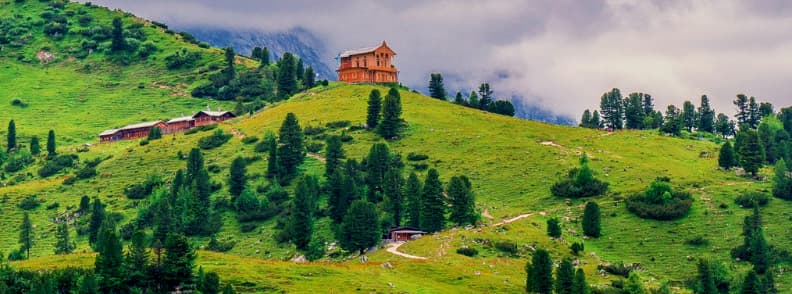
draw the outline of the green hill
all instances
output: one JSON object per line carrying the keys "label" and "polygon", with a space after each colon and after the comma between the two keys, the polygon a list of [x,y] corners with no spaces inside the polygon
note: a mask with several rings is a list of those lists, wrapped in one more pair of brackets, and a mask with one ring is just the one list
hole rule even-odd
{"label": "green hill", "polygon": [[[232,212],[224,211],[220,240],[232,239],[237,243],[228,253],[199,252],[199,265],[216,272],[245,292],[313,292],[337,291],[450,293],[455,292],[520,292],[525,284],[525,264],[533,247],[549,248],[555,261],[569,256],[572,242],[585,242],[585,254],[579,257],[590,283],[603,286],[619,277],[596,274],[600,263],[641,263],[643,281],[655,287],[668,280],[681,290],[683,282],[695,274],[697,259],[703,257],[725,263],[737,282],[749,266],[730,259],[729,250],[742,243],[741,228],[744,216],[751,212],[733,203],[741,191],[768,191],[771,183],[749,180],[717,168],[718,145],[710,141],[662,136],[655,131],[621,131],[613,133],[526,121],[467,108],[407,91],[401,91],[406,128],[400,140],[388,142],[391,149],[405,157],[411,153],[426,154],[428,160],[408,161],[405,170],[425,175],[420,163],[437,169],[445,183],[454,175],[467,175],[473,184],[478,210],[484,214],[481,228],[453,228],[403,245],[399,251],[429,259],[413,260],[378,249],[364,265],[352,256],[329,257],[317,262],[296,265],[288,260],[297,254],[293,245],[275,242],[275,219],[255,223],[255,229],[244,231]],[[228,102],[192,98],[186,93],[222,64],[222,51],[198,47],[146,21],[125,15],[125,23],[141,23],[146,36],[160,49],[145,59],[125,64],[102,52],[79,59],[63,53],[82,41],[70,33],[58,41],[46,36],[41,26],[33,26],[50,4],[33,1],[21,3],[0,2],[0,19],[15,18],[16,13],[31,23],[31,41],[17,48],[0,51],[0,122],[15,119],[21,143],[36,135],[43,138],[50,128],[59,133],[61,153],[70,153],[84,142],[97,143],[96,133],[132,122],[173,117],[207,107],[232,108]],[[86,236],[77,236],[79,255],[53,256],[55,217],[78,206],[82,195],[100,198],[128,224],[148,200],[129,200],[123,190],[155,174],[169,181],[186,163],[176,154],[186,154],[211,132],[168,135],[142,147],[137,140],[95,145],[78,154],[81,164],[99,157],[98,176],[66,186],[63,181],[79,169],[73,167],[45,179],[35,173],[44,163],[43,157],[20,172],[4,173],[0,193],[0,227],[17,228],[24,212],[16,206],[31,194],[42,205],[30,211],[36,237],[31,260],[15,262],[11,266],[38,269],[70,266],[92,266],[93,260]],[[251,187],[266,187],[266,154],[255,152],[255,144],[243,142],[242,137],[263,137],[266,132],[276,132],[288,112],[295,113],[303,127],[312,126],[314,135],[306,136],[308,145],[322,143],[322,136],[344,133],[352,138],[343,145],[348,158],[362,159],[374,142],[383,142],[379,136],[359,128],[329,127],[328,123],[348,121],[351,127],[365,123],[368,94],[375,87],[386,93],[388,88],[365,85],[333,84],[311,89],[253,115],[245,115],[220,125],[219,129],[236,135],[219,148],[203,151],[207,166],[214,166],[211,180],[225,184],[233,157],[262,157],[248,166]],[[550,187],[575,166],[582,153],[588,154],[596,176],[612,185],[608,195],[594,198],[603,208],[603,237],[583,240],[579,221],[585,199],[568,200],[550,195]],[[686,217],[673,221],[642,220],[626,210],[624,199],[643,190],[658,176],[668,176],[675,188],[693,193],[693,207]],[[792,210],[788,203],[774,198],[763,211],[768,242],[779,248],[792,251],[788,223]],[[163,58],[184,47],[203,52],[199,65],[190,70],[167,70]],[[76,29],[80,11],[107,26],[120,12],[68,3],[61,13],[74,12],[70,26]],[[308,158],[300,168],[306,174],[323,175],[324,168],[321,151]],[[562,239],[550,239],[546,233],[546,219],[559,217],[564,232]],[[14,228],[0,231],[0,248],[17,248],[18,233]],[[511,242],[519,245],[519,255],[511,257],[490,246],[499,242]],[[329,219],[320,218],[315,235],[331,240],[333,235]],[[55,54],[55,59],[43,65],[34,58],[44,48]],[[785,273],[776,277],[778,289],[790,289],[792,277]],[[477,248],[481,254],[472,258],[455,253],[462,246]],[[686,241],[699,236],[710,242],[704,246],[685,245]],[[230,197],[226,186],[212,195],[213,200]],[[195,246],[205,246],[209,238],[192,238]],[[15,97],[29,105],[23,108],[10,102]],[[244,58],[237,59],[244,66],[256,66]]]}

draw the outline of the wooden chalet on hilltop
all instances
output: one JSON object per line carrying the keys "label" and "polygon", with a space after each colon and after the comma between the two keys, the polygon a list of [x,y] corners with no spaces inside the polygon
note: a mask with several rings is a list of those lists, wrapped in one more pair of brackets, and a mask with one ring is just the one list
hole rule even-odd
{"label": "wooden chalet on hilltop", "polygon": [[398,83],[398,70],[392,63],[396,53],[383,41],[380,45],[352,50],[345,51],[339,54],[337,58],[339,65],[337,70],[339,81],[351,83]]}
{"label": "wooden chalet on hilltop", "polygon": [[113,129],[107,130],[99,134],[100,142],[110,142],[114,141],[144,138],[148,136],[149,132],[152,128],[159,128],[163,134],[168,134],[186,131],[195,127],[200,126],[214,124],[237,117],[229,111],[213,111],[207,110],[205,111],[200,111],[191,116],[177,117],[166,122],[160,121],[155,121],[139,123],[130,125],[117,129]]}

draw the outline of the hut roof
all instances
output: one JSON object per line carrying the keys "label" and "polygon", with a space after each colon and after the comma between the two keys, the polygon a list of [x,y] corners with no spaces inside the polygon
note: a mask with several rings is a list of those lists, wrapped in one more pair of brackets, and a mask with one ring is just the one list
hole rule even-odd
{"label": "hut roof", "polygon": [[183,116],[185,117],[181,117],[170,119],[172,120],[167,121],[167,123],[172,123],[179,122],[195,120],[193,118],[193,116]]}
{"label": "hut roof", "polygon": [[191,117],[195,117],[202,113],[206,114],[213,117],[217,117],[222,116],[226,114],[231,114],[232,116],[236,116],[232,113],[228,111],[210,111],[206,110],[204,111],[200,111],[198,112],[194,115]]}

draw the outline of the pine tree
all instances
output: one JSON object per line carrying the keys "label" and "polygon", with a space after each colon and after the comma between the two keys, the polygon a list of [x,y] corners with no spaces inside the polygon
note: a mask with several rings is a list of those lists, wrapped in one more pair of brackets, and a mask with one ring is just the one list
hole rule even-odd
{"label": "pine tree", "polygon": [[133,235],[124,260],[125,274],[129,285],[144,288],[148,279],[149,265],[149,259],[150,253],[146,245],[146,235],[144,231],[136,231]]}
{"label": "pine tree", "polygon": [[575,269],[572,261],[568,259],[564,259],[560,264],[556,271],[555,288],[555,294],[572,294],[574,289]]}
{"label": "pine tree", "polygon": [[401,226],[403,215],[404,215],[403,192],[404,180],[399,169],[392,168],[386,172],[383,182],[383,192],[387,200],[388,211],[391,214],[393,222],[392,224],[396,226]]}
{"label": "pine tree", "polygon": [[229,192],[232,196],[232,198],[240,195],[245,188],[247,180],[246,169],[246,160],[242,157],[237,156],[232,162],[230,168],[230,172],[228,180],[229,188]]}
{"label": "pine tree", "polygon": [[79,294],[92,294],[99,293],[99,291],[96,279],[93,273],[86,273],[80,281],[79,288],[77,292]]}
{"label": "pine tree", "polygon": [[648,116],[655,112],[654,108],[653,99],[651,95],[650,94],[646,94],[644,93],[642,97],[642,106],[644,114],[644,115]]}
{"label": "pine tree", "polygon": [[407,205],[406,209],[407,217],[407,225],[414,227],[420,227],[420,216],[423,205],[422,200],[422,185],[417,175],[414,172],[409,175],[405,187],[405,192]]}
{"label": "pine tree", "polygon": [[380,193],[383,193],[383,186],[385,175],[390,168],[391,155],[387,144],[383,143],[376,143],[371,146],[369,153],[366,160],[366,169],[367,173],[366,182],[368,186],[368,200],[375,203],[380,201]]}
{"label": "pine tree", "polygon": [[779,198],[788,200],[792,200],[792,175],[792,168],[782,159],[777,161],[775,167],[775,175],[773,181],[773,195]]}
{"label": "pine tree", "polygon": [[312,67],[308,66],[305,70],[305,71],[303,75],[303,80],[304,86],[308,89],[312,88],[316,85],[315,81],[316,75]]}
{"label": "pine tree", "polygon": [[281,98],[286,98],[297,92],[298,89],[296,75],[296,63],[294,55],[288,52],[286,52],[278,63],[277,85],[278,93]]}
{"label": "pine tree", "polygon": [[56,154],[56,143],[55,134],[53,130],[49,130],[47,144],[48,157],[54,157]]}
{"label": "pine tree", "polygon": [[26,258],[29,259],[30,257],[30,250],[33,244],[33,228],[31,220],[30,220],[28,212],[24,212],[22,222],[19,228],[19,237],[20,251],[24,251],[26,254]]}
{"label": "pine tree", "polygon": [[442,184],[439,179],[439,175],[436,169],[433,168],[428,171],[426,179],[423,186],[422,195],[422,206],[420,219],[421,223],[421,228],[429,232],[437,232],[442,230],[445,226],[445,216],[446,204],[444,198]]}
{"label": "pine tree", "polygon": [[547,234],[552,238],[560,238],[562,234],[562,230],[560,226],[559,221],[557,218],[551,218],[547,220]]}
{"label": "pine tree", "polygon": [[111,37],[112,35],[112,39],[111,46],[112,51],[122,51],[126,49],[127,45],[124,36],[123,28],[123,24],[121,18],[117,17],[113,19],[112,24],[113,27]]}
{"label": "pine tree", "polygon": [[16,149],[17,145],[16,136],[16,129],[14,120],[10,120],[8,125],[7,138],[7,151],[10,152]]}
{"label": "pine tree", "polygon": [[599,205],[595,202],[591,201],[586,203],[582,223],[583,231],[586,236],[595,237],[599,237],[601,233],[601,227],[600,220],[601,214]]}
{"label": "pine tree", "polygon": [[713,133],[715,130],[714,126],[715,122],[715,110],[711,107],[709,99],[706,95],[701,95],[701,104],[698,110],[698,123],[697,127],[699,131],[708,132]]}
{"label": "pine tree", "polygon": [[78,211],[79,211],[81,215],[85,214],[90,208],[90,198],[86,195],[85,195],[81,197],[81,198]]}
{"label": "pine tree", "polygon": [[573,281],[572,294],[589,294],[589,290],[588,285],[586,281],[585,274],[582,268],[578,268],[575,273],[575,276]]}
{"label": "pine tree", "polygon": [[746,276],[740,291],[741,294],[765,294],[762,288],[761,282],[757,274],[754,270],[750,270]]}
{"label": "pine tree", "polygon": [[373,89],[370,93],[368,102],[367,123],[367,127],[370,129],[374,129],[378,126],[380,118],[381,112],[382,100],[380,92],[378,89]]}
{"label": "pine tree", "polygon": [[279,164],[288,179],[296,175],[298,166],[303,162],[305,149],[303,142],[303,133],[296,116],[290,112],[287,115],[281,126],[279,133],[279,140],[280,146],[278,150],[278,156]]}
{"label": "pine tree", "polygon": [[229,83],[236,78],[235,63],[235,53],[233,48],[229,46],[224,49],[224,53],[226,65],[224,72],[226,76],[227,83]]}
{"label": "pine tree", "polygon": [[226,283],[226,284],[223,288],[222,294],[236,294],[236,292],[234,289],[233,285],[229,284],[231,283]]}
{"label": "pine tree", "polygon": [[251,52],[250,58],[256,60],[261,60],[262,48],[257,46],[253,48]]}
{"label": "pine tree", "polygon": [[391,88],[385,97],[382,112],[382,120],[379,126],[379,134],[386,139],[394,139],[399,135],[401,126],[401,113],[402,109],[400,95],[395,88]]}
{"label": "pine tree", "polygon": [[739,125],[741,126],[750,123],[750,113],[748,103],[748,99],[746,95],[742,94],[738,94],[737,99],[732,102],[737,107],[737,113],[735,116]]}
{"label": "pine tree", "polygon": [[581,127],[588,128],[592,128],[591,122],[592,116],[592,115],[589,109],[587,109],[583,112],[582,116],[581,121],[579,125]]}
{"label": "pine tree", "polygon": [[775,285],[774,278],[774,274],[772,273],[765,273],[764,278],[761,282],[763,287],[764,292],[768,294],[777,294],[778,290]]}
{"label": "pine tree", "polygon": [[714,128],[716,132],[725,138],[726,137],[734,134],[734,122],[729,120],[728,116],[722,113],[719,113],[716,120]]}
{"label": "pine tree", "polygon": [[735,156],[731,143],[727,140],[722,146],[720,150],[718,161],[720,167],[725,168],[723,169],[728,170],[735,166],[737,162]]}
{"label": "pine tree", "polygon": [[318,196],[316,191],[311,186],[311,181],[308,176],[300,178],[297,184],[295,195],[292,206],[290,219],[288,224],[289,234],[293,243],[301,250],[305,250],[310,242],[313,233],[314,223],[313,217],[315,201]]}
{"label": "pine tree", "polygon": [[278,154],[278,150],[277,139],[274,133],[270,132],[265,135],[264,143],[267,147],[269,156],[267,166],[266,177],[270,179],[276,179],[282,172],[281,166],[279,165]]}
{"label": "pine tree", "polygon": [[537,293],[548,294],[552,293],[553,287],[553,280],[552,271],[553,263],[549,253],[543,249],[537,249],[534,253],[531,262],[527,263],[526,268],[527,277],[526,282],[526,291],[532,293]]}
{"label": "pine tree", "polygon": [[622,96],[619,89],[615,88],[608,92],[604,93],[601,97],[600,106],[600,113],[602,116],[605,127],[614,130],[619,130],[623,128],[624,107],[622,101]]}
{"label": "pine tree", "polygon": [[495,100],[493,96],[493,91],[491,88],[489,83],[482,83],[479,87],[478,91],[479,97],[478,104],[478,108],[483,110],[487,110],[490,104],[491,103]]}
{"label": "pine tree", "polygon": [[260,67],[268,66],[270,63],[270,53],[267,47],[263,47],[260,56]]}
{"label": "pine tree", "polygon": [[39,139],[37,136],[33,136],[31,139],[30,146],[30,153],[35,156],[40,154],[41,153],[41,149],[39,141]]}
{"label": "pine tree", "polygon": [[88,231],[89,237],[89,243],[94,246],[98,240],[98,234],[101,227],[105,219],[105,210],[104,206],[99,198],[94,198],[91,214],[91,217],[89,221],[89,227]]}
{"label": "pine tree", "polygon": [[380,238],[380,234],[376,206],[372,203],[362,200],[355,200],[351,205],[345,216],[341,226],[341,230],[340,246],[346,250],[352,251],[356,250],[363,254],[364,250],[377,244]]}
{"label": "pine tree", "polygon": [[754,233],[752,237],[753,240],[750,247],[751,257],[751,261],[753,265],[753,269],[759,274],[764,274],[768,269],[770,265],[769,257],[768,246],[766,239],[765,239],[763,230],[760,226]]}
{"label": "pine tree", "polygon": [[449,219],[453,222],[458,225],[474,224],[476,220],[475,209],[475,202],[472,188],[468,179],[464,176],[456,176],[451,178],[447,190],[451,213]]}
{"label": "pine tree", "polygon": [[718,289],[716,288],[714,276],[711,264],[706,260],[700,259],[697,266],[698,272],[698,283],[697,288],[695,292],[699,294],[718,294]]}
{"label": "pine tree", "polygon": [[640,281],[640,276],[634,271],[630,273],[628,278],[624,285],[623,289],[630,294],[646,294],[648,293],[645,289]]}
{"label": "pine tree", "polygon": [[163,281],[168,292],[183,283],[190,283],[194,266],[196,256],[194,250],[189,243],[189,241],[184,235],[178,234],[169,234],[164,245],[165,256],[162,262],[162,266],[164,270],[163,277]]}
{"label": "pine tree", "polygon": [[472,91],[469,96],[468,101],[468,106],[474,108],[480,108],[480,101],[478,95],[475,91]]}
{"label": "pine tree", "polygon": [[682,123],[685,129],[692,133],[697,124],[697,114],[694,105],[689,101],[685,101],[683,105],[681,116]]}
{"label": "pine tree", "polygon": [[748,123],[749,125],[752,129],[756,129],[760,122],[762,117],[760,112],[759,107],[754,97],[753,96],[749,98],[748,108],[749,114],[749,118]]}
{"label": "pine tree", "polygon": [[344,159],[345,155],[342,144],[341,137],[337,135],[332,135],[326,140],[325,163],[325,176],[328,178],[332,176],[335,172],[337,170],[341,169],[342,163],[342,159]]}
{"label": "pine tree", "polygon": [[668,105],[663,124],[661,130],[665,133],[674,135],[678,137],[681,133],[683,121],[682,117],[678,108],[673,105]]}
{"label": "pine tree", "polygon": [[429,87],[428,85],[430,95],[428,96],[438,99],[442,100],[446,100],[446,95],[447,97],[446,91],[444,87],[442,74],[438,73],[431,73],[430,78]]}
{"label": "pine tree", "polygon": [[97,241],[98,254],[95,260],[95,273],[99,279],[99,286],[102,292],[107,293],[118,293],[124,288],[123,281],[124,281],[123,264],[122,246],[114,225],[113,221],[105,221],[101,227],[98,242]]}
{"label": "pine tree", "polygon": [[339,223],[343,218],[345,211],[346,195],[342,194],[344,176],[340,170],[335,170],[332,175],[327,177],[328,203],[328,210],[330,214],[330,218],[334,220],[334,222]]}
{"label": "pine tree", "polygon": [[295,74],[297,78],[297,79],[301,79],[304,77],[305,71],[304,63],[302,59],[298,57],[295,69]]}
{"label": "pine tree", "polygon": [[455,97],[454,102],[455,104],[464,105],[466,102],[461,92],[457,92]]}
{"label": "pine tree", "polygon": [[624,100],[625,107],[624,111],[625,113],[625,128],[630,129],[643,129],[644,114],[643,103],[642,99],[643,93],[632,93]]}
{"label": "pine tree", "polygon": [[63,223],[59,224],[56,230],[56,235],[55,254],[68,254],[72,253],[76,246],[71,240],[69,232],[67,223]]}
{"label": "pine tree", "polygon": [[599,111],[595,110],[592,115],[592,117],[590,123],[591,127],[597,129],[602,128],[602,123],[600,117]]}
{"label": "pine tree", "polygon": [[751,173],[751,175],[755,177],[759,169],[762,165],[764,161],[764,153],[757,132],[753,130],[747,130],[743,131],[741,130],[738,136],[742,140],[738,139],[741,143],[737,147],[737,152],[740,166],[747,172]]}

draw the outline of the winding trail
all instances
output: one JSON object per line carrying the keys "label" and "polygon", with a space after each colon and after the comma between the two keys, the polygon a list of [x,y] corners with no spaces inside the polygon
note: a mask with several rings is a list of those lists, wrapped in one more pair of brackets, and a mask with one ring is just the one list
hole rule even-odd
{"label": "winding trail", "polygon": [[386,251],[393,254],[407,258],[412,259],[422,260],[426,260],[428,258],[408,254],[398,251],[398,248],[407,242],[399,241],[397,242],[388,243]]}
{"label": "winding trail", "polygon": [[517,216],[510,218],[494,224],[491,226],[495,227],[504,225],[518,220],[532,216],[535,213],[524,213],[526,214],[521,214]]}
{"label": "winding trail", "polygon": [[314,153],[306,153],[306,156],[309,157],[313,158],[323,163],[326,163],[326,158],[321,156],[321,155]]}

